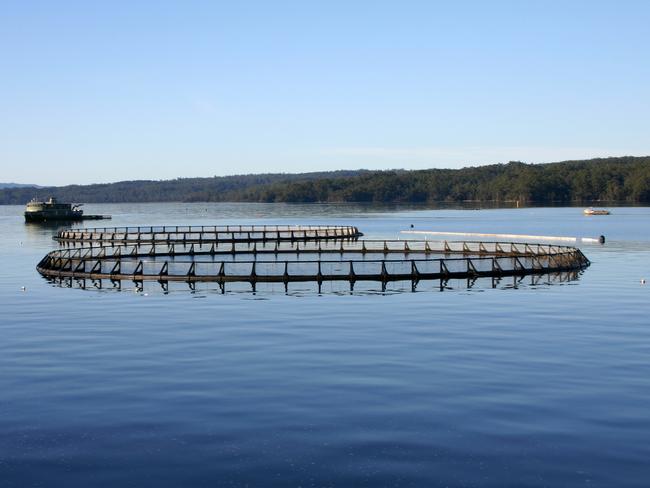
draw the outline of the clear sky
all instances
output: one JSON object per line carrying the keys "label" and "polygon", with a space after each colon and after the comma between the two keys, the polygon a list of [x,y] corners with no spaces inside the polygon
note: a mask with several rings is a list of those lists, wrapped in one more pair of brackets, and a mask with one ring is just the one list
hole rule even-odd
{"label": "clear sky", "polygon": [[366,1],[172,1],[17,1],[0,1],[0,181],[45,184],[79,183],[269,172],[298,172],[336,169],[454,167],[517,160],[539,162],[600,156],[650,154],[650,2],[644,1]]}

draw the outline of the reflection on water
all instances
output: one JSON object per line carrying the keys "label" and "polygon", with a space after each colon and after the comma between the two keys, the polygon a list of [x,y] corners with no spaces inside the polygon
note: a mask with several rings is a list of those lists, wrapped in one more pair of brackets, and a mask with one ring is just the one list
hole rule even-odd
{"label": "reflection on water", "polygon": [[167,281],[113,280],[86,279],[80,278],[44,278],[47,282],[57,287],[107,292],[124,291],[144,294],[157,293],[163,294],[185,292],[208,294],[224,294],[228,293],[243,294],[250,293],[255,295],[274,294],[282,294],[294,296],[303,296],[307,294],[363,294],[387,294],[461,290],[480,291],[487,289],[518,289],[522,288],[535,289],[578,281],[583,271],[571,271],[523,276],[499,277],[480,277],[464,279],[421,280],[403,280],[386,282],[376,281],[326,281],[319,284],[316,280],[308,282],[289,282],[285,283],[255,282],[251,283],[241,282],[216,283]]}

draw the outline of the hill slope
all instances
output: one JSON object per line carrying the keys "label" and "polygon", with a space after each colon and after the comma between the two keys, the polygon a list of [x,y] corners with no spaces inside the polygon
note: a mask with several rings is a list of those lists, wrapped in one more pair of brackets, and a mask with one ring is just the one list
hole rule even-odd
{"label": "hill slope", "polygon": [[64,201],[94,203],[111,202],[206,201],[279,202],[451,202],[470,201],[499,202],[516,200],[531,203],[557,203],[586,202],[602,200],[636,203],[650,203],[650,156],[609,158],[541,164],[526,164],[517,162],[452,170],[448,169],[377,171],[345,171],[316,173],[244,175],[208,178],[190,178],[162,181],[131,181],[103,184],[35,188],[12,188],[0,190],[0,204],[23,204],[33,197],[44,198],[52,196]]}
{"label": "hill slope", "polygon": [[4,183],[0,182],[0,189],[11,188],[38,188],[38,185],[28,184],[8,183]]}

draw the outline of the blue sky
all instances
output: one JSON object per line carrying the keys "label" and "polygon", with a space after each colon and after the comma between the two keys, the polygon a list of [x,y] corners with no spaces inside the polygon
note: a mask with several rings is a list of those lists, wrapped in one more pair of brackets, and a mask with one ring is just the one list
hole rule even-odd
{"label": "blue sky", "polygon": [[232,2],[49,2],[0,2],[0,181],[64,184],[268,172],[295,172],[337,169],[455,167],[517,160],[540,162],[599,156],[650,154],[650,39],[646,33],[650,20],[650,2],[615,1],[418,2],[414,1]]}

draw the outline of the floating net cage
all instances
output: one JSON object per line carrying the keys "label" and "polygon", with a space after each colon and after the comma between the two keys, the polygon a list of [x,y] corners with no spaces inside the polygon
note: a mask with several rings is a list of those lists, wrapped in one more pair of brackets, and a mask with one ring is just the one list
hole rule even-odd
{"label": "floating net cage", "polygon": [[432,282],[440,290],[461,286],[472,287],[481,281],[494,288],[507,278],[512,278],[512,287],[526,277],[531,277],[531,283],[573,280],[590,262],[578,248],[543,244],[465,241],[391,240],[358,239],[363,234],[354,226],[166,226],[162,227],[122,227],[62,230],[53,238],[61,244],[60,248],[49,253],[38,263],[37,269],[43,276],[69,286],[87,287],[88,282],[99,289],[108,281],[112,287],[121,288],[123,282],[132,282],[137,289],[142,289],[145,282],[157,282],[164,291],[172,284],[182,284],[194,290],[199,283],[215,283],[221,292],[239,290],[257,291],[261,287],[276,289],[323,290],[323,285],[333,292],[368,288],[385,290],[409,288],[415,290],[425,282]]}

